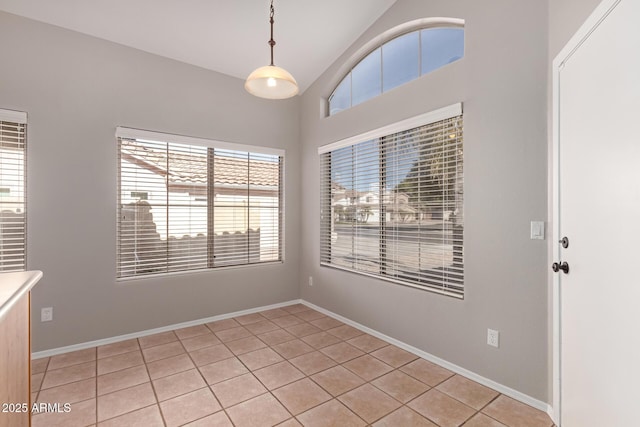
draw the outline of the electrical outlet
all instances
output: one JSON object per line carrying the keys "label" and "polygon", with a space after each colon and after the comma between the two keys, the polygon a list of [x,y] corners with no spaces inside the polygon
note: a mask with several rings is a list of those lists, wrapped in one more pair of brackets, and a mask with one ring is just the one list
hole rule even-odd
{"label": "electrical outlet", "polygon": [[45,307],[41,309],[41,322],[45,322],[52,321],[53,319],[53,307]]}
{"label": "electrical outlet", "polygon": [[490,329],[488,329],[487,334],[487,344],[494,347],[498,348],[499,346],[499,331]]}
{"label": "electrical outlet", "polygon": [[313,277],[311,276],[309,276],[308,282],[309,286],[313,286]]}

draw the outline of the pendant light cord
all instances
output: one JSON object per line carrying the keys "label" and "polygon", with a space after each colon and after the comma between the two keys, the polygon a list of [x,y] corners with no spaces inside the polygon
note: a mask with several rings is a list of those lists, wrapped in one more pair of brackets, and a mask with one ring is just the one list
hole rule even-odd
{"label": "pendant light cord", "polygon": [[271,61],[270,65],[274,67],[274,47],[276,43],[273,37],[274,15],[274,11],[273,0],[271,0],[270,11],[270,21],[271,33],[271,37],[268,43],[270,45],[271,53]]}

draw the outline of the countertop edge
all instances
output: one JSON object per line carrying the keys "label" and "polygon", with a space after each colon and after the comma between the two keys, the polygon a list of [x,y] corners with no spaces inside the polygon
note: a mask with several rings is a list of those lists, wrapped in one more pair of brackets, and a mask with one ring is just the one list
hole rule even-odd
{"label": "countertop edge", "polygon": [[[10,297],[4,301],[0,301],[0,321],[5,316],[18,300],[32,288],[42,278],[43,274],[42,271],[34,270],[32,271],[20,272],[25,277],[21,278],[22,283],[18,285],[16,290],[12,293]],[[14,273],[5,273],[9,275]],[[0,277],[2,277],[3,273]]]}

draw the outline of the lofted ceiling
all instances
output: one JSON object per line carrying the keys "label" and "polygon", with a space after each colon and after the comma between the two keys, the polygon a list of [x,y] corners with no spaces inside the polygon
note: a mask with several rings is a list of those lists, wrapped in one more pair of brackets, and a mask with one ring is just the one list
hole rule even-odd
{"label": "lofted ceiling", "polygon": [[[269,64],[269,0],[23,0],[0,0],[0,10],[58,26],[243,79],[257,67]],[[302,93],[333,62],[376,20],[397,0],[275,0],[275,64],[289,70],[297,80]]]}

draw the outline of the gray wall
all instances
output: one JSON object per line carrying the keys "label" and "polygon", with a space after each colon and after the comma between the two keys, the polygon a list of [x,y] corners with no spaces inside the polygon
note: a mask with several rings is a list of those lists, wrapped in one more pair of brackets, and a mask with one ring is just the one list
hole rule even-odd
{"label": "gray wall", "polygon": [[[500,0],[491,2],[432,0],[399,0],[305,92],[301,111],[302,159],[302,237],[301,296],[307,300],[542,401],[549,401],[548,374],[547,241],[529,240],[530,220],[547,220],[547,32],[548,12],[546,2]],[[374,128],[460,101],[464,102],[465,166],[465,297],[463,301],[325,267],[319,266],[319,160],[316,147]],[[464,18],[466,22],[466,50],[464,59],[330,118],[322,118],[321,98],[329,96],[337,77],[338,69],[356,50],[373,37],[397,25],[417,18],[439,16]],[[487,327],[501,331],[499,350],[486,345]],[[314,287],[307,286],[307,276],[314,276]]]}
{"label": "gray wall", "polygon": [[[240,80],[55,27],[0,12],[0,107],[28,112],[28,268],[44,270],[44,277],[32,294],[33,350],[39,351],[285,301],[299,297],[299,195],[300,191],[298,98],[281,102],[270,102],[255,98],[246,93]],[[117,150],[114,134],[117,125],[285,149],[286,261],[282,264],[117,282],[115,260]],[[54,306],[54,322],[40,324],[39,313],[42,306]]]}
{"label": "gray wall", "polygon": [[551,62],[555,57],[592,12],[597,5],[601,3],[601,0],[549,0],[549,57]]}

